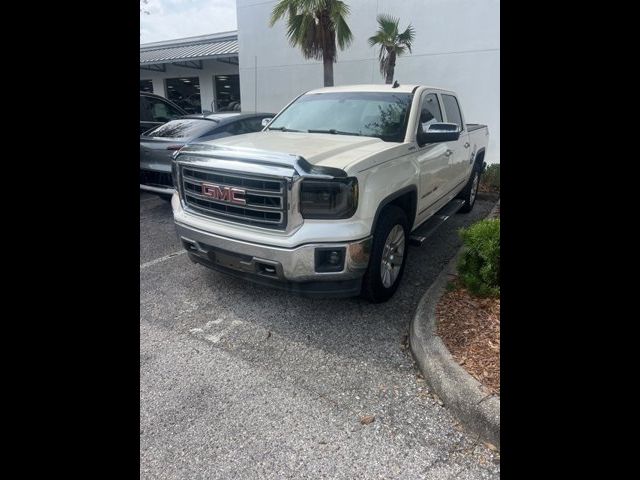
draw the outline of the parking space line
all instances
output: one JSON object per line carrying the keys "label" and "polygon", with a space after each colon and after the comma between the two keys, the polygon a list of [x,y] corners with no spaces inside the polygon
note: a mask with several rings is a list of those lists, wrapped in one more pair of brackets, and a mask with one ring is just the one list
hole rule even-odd
{"label": "parking space line", "polygon": [[156,259],[148,262],[146,262],[140,265],[140,270],[142,270],[148,267],[159,263],[182,254],[187,253],[187,250],[180,250],[182,251],[175,252]]}

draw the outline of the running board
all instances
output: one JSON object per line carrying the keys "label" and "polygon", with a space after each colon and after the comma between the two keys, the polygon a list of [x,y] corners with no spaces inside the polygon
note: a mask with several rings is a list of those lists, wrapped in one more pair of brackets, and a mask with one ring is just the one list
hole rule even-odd
{"label": "running board", "polygon": [[457,213],[460,209],[464,205],[465,201],[460,199],[454,199],[437,212],[417,229],[422,233],[409,235],[409,244],[415,246],[421,246],[427,239],[430,236],[447,220],[453,215]]}

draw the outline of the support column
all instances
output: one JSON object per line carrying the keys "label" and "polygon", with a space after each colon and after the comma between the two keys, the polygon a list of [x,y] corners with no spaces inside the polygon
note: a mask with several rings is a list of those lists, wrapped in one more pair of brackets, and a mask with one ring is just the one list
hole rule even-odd
{"label": "support column", "polygon": [[153,89],[153,93],[161,96],[166,98],[166,91],[165,87],[164,78],[159,78],[155,77],[152,79]]}

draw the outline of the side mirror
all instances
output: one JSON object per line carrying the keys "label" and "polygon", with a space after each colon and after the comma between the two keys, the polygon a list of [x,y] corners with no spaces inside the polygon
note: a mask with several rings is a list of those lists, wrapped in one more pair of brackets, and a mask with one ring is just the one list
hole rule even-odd
{"label": "side mirror", "polygon": [[274,118],[263,118],[261,122],[262,127],[266,127],[273,119]]}
{"label": "side mirror", "polygon": [[426,126],[426,131],[422,128],[418,129],[417,140],[418,144],[421,146],[428,143],[436,143],[452,141],[456,141],[459,139],[460,131],[460,127],[454,123],[433,123]]}

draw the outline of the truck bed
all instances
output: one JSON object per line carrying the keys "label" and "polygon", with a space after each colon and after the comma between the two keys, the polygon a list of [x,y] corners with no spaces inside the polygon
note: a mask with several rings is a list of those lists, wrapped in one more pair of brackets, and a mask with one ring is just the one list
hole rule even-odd
{"label": "truck bed", "polygon": [[467,123],[466,125],[469,132],[484,128],[487,128],[487,125],[481,124]]}

